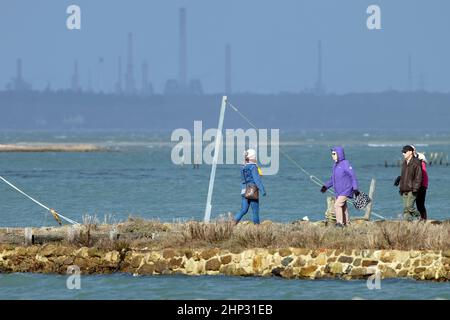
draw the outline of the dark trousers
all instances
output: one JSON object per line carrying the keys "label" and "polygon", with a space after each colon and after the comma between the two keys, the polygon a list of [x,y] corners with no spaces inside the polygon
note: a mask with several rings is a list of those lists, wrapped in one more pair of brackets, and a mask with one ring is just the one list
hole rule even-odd
{"label": "dark trousers", "polygon": [[426,194],[427,189],[424,187],[422,185],[418,191],[416,199],[416,204],[417,208],[420,213],[421,219],[426,220],[427,218],[427,214],[425,206],[425,202]]}

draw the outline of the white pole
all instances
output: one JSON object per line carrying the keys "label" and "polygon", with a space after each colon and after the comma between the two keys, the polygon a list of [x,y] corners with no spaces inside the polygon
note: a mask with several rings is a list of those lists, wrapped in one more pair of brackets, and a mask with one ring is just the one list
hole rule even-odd
{"label": "white pole", "polygon": [[215,143],[214,154],[210,178],[208,193],[206,204],[204,219],[204,222],[207,223],[210,221],[210,218],[212,206],[211,204],[215,178],[216,168],[218,160],[220,149],[220,143],[222,139],[222,132],[225,110],[227,102],[227,96],[223,96],[222,101],[217,132],[216,137]]}

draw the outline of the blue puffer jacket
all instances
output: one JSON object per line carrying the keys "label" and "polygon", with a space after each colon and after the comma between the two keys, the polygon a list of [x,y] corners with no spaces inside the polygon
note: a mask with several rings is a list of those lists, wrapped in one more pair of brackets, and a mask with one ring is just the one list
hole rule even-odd
{"label": "blue puffer jacket", "polygon": [[261,195],[262,195],[266,194],[265,189],[260,177],[256,164],[252,163],[248,163],[244,165],[242,165],[240,170],[241,176],[241,190],[245,190],[247,184],[253,184],[257,186]]}
{"label": "blue puffer jacket", "polygon": [[345,160],[345,155],[343,147],[335,147],[331,150],[336,152],[338,157],[338,161],[334,165],[332,171],[332,175],[329,181],[324,185],[328,188],[333,187],[335,192],[336,197],[341,196],[346,196],[352,198],[354,190],[358,190],[358,184],[356,176],[351,165],[348,160]]}

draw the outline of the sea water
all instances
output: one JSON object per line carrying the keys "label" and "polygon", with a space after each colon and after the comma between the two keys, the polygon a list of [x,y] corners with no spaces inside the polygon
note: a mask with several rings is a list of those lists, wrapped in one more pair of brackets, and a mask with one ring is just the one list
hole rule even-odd
{"label": "sea water", "polygon": [[[54,143],[92,143],[110,148],[109,152],[68,153],[64,152],[29,153],[0,153],[0,174],[36,199],[64,215],[81,222],[83,214],[96,215],[100,222],[121,222],[132,216],[171,222],[176,221],[199,220],[203,219],[211,166],[201,164],[198,170],[189,165],[180,166],[172,163],[171,152],[174,144],[170,142],[170,133],[132,132],[5,132],[0,134],[0,144],[27,142]],[[367,289],[365,281],[344,281],[334,280],[314,281],[284,280],[272,278],[210,277],[133,277],[126,275],[83,276],[82,289],[73,291],[65,289],[65,276],[20,274],[0,275],[0,298],[52,298],[41,293],[50,291],[54,298],[81,299],[101,298],[110,299],[234,298],[251,299],[337,299],[366,298],[370,299],[415,298],[449,298],[449,284],[419,282],[411,280],[383,280],[381,291]],[[418,151],[450,153],[450,133],[398,132],[291,132],[281,134],[280,147],[309,172],[324,181],[330,177],[332,165],[330,146],[343,144],[347,158],[352,164],[358,178],[361,191],[367,192],[372,178],[377,180],[373,211],[387,219],[398,219],[402,209],[402,201],[393,183],[401,168],[391,165],[402,158],[401,147],[405,144],[416,144]],[[311,220],[323,220],[326,207],[326,196],[320,193],[320,187],[281,154],[279,174],[262,177],[268,195],[261,199],[260,219],[287,223],[307,217]],[[0,227],[51,226],[56,223],[47,212],[5,184],[0,183]],[[240,162],[234,165],[218,165],[213,198],[212,218],[234,214],[240,209]],[[450,197],[450,166],[440,165],[428,166],[430,184],[426,203],[429,219],[449,219]],[[350,217],[364,215],[350,206]],[[243,219],[251,219],[250,213]]]}

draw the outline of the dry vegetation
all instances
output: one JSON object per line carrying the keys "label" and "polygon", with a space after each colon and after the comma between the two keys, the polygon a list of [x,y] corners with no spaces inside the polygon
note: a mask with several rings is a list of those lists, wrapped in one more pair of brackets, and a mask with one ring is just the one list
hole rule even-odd
{"label": "dry vegetation", "polygon": [[[245,222],[234,225],[233,221],[222,218],[207,224],[195,221],[167,223],[155,220],[147,220],[136,218],[130,218],[125,222],[113,224],[101,223],[94,217],[85,216],[82,227],[75,230],[67,226],[60,228],[50,228],[46,233],[49,238],[48,242],[57,242],[63,245],[95,247],[111,250],[126,251],[132,248],[144,248],[157,250],[167,248],[208,248],[213,247],[237,251],[248,248],[278,248],[293,247],[313,249],[323,248],[334,249],[388,249],[411,250],[437,250],[450,249],[450,221],[419,222],[393,221],[363,222],[353,224],[342,229],[331,226],[324,226],[322,222],[315,223],[309,222],[277,223],[266,221],[258,226]],[[0,230],[0,239],[11,239],[11,236],[5,238],[5,230]],[[23,234],[17,234],[15,239],[23,243]],[[74,231],[72,237],[68,236],[70,230]],[[15,232],[23,232],[22,229]]]}
{"label": "dry vegetation", "polygon": [[154,249],[187,247],[194,248],[215,247],[233,250],[248,248],[278,248],[287,247],[345,249],[363,249],[438,250],[450,248],[450,225],[448,221],[437,224],[433,223],[397,221],[374,222],[357,224],[341,229],[332,226],[328,227],[308,222],[286,224],[266,222],[258,226],[246,223],[242,223],[236,226],[229,220],[219,220],[206,224],[201,222],[191,221],[183,223],[167,223],[138,219],[131,219],[126,222],[116,225],[118,232],[124,235],[119,241],[100,241],[89,245],[111,248],[120,247],[127,248],[136,247],[140,248],[145,247]]}

